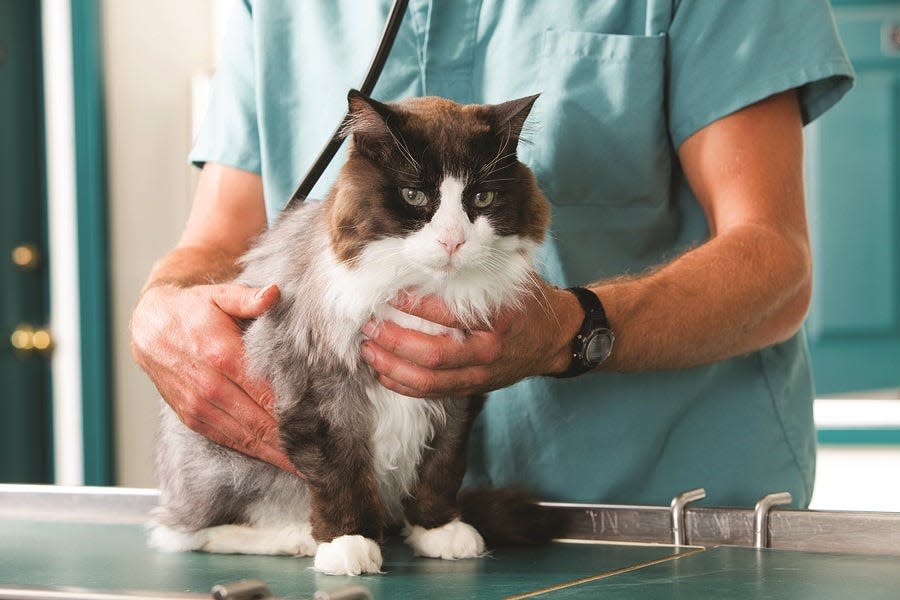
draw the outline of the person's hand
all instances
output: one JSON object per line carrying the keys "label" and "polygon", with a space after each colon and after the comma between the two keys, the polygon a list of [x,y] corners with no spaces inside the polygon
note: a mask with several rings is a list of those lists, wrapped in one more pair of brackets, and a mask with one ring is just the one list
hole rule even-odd
{"label": "person's hand", "polygon": [[133,356],[138,365],[146,371],[164,399],[188,427],[213,441],[295,473],[295,469],[281,448],[278,427],[274,412],[274,394],[268,383],[251,379],[245,369],[241,328],[237,320],[257,318],[271,307],[280,295],[275,284],[259,289],[233,284],[217,284],[182,288],[166,285],[152,287],[144,292],[134,311],[131,324]]}
{"label": "person's hand", "polygon": [[404,293],[393,306],[399,310],[459,331],[462,335],[431,335],[404,328],[390,321],[368,322],[363,329],[366,339],[360,349],[364,360],[373,367],[381,384],[392,391],[412,397],[425,398],[457,397],[499,389],[529,376],[562,372],[569,366],[570,344],[583,319],[583,312],[574,295],[539,281],[521,308],[509,307],[500,310],[491,323],[468,330],[450,312],[445,304],[436,297],[416,298]]}

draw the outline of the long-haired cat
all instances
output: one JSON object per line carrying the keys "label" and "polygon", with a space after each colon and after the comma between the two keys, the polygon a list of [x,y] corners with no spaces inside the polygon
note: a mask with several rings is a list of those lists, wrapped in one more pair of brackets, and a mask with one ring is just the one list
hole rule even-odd
{"label": "long-haired cat", "polygon": [[[352,137],[347,161],[326,200],[287,211],[244,258],[239,283],[261,287],[274,281],[281,288],[279,303],[247,328],[244,337],[250,372],[273,382],[282,442],[289,457],[306,480],[211,442],[185,427],[164,404],[156,457],[162,497],[150,543],[161,549],[238,553],[315,555],[314,568],[331,574],[379,573],[383,561],[379,544],[386,526],[403,525],[407,543],[420,555],[450,559],[480,556],[484,551],[483,536],[465,520],[477,523],[478,514],[493,511],[480,527],[490,542],[487,526],[505,509],[479,495],[466,501],[458,494],[465,468],[467,438],[484,396],[428,400],[401,396],[382,387],[360,357],[361,327],[374,317],[433,334],[461,335],[392,308],[389,304],[402,291],[441,297],[463,323],[486,322],[493,313],[532,292],[532,254],[548,230],[549,208],[531,172],[516,158],[520,133],[536,96],[496,105],[461,105],[439,98],[421,98],[385,105],[352,90],[348,96],[351,119],[346,130]],[[541,526],[518,522],[522,542],[545,534],[521,529]]]}

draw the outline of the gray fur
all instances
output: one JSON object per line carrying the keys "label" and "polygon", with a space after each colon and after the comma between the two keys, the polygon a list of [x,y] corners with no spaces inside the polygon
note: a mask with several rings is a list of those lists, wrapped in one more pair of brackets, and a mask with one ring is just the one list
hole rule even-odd
{"label": "gray fur", "polygon": [[[204,548],[203,535],[190,535],[219,525],[246,524],[258,529],[309,523],[316,543],[351,534],[379,540],[385,524],[407,520],[434,528],[460,517],[455,497],[465,469],[465,438],[484,400],[480,397],[433,400],[406,398],[383,389],[358,354],[364,322],[389,316],[388,302],[404,289],[439,295],[463,322],[484,322],[505,302],[515,303],[533,275],[531,253],[545,233],[550,213],[531,173],[514,158],[496,166],[496,147],[474,148],[485,156],[473,161],[468,145],[490,128],[501,151],[510,138],[510,107],[480,107],[477,111],[440,99],[422,99],[399,108],[374,103],[380,116],[396,109],[406,130],[351,145],[348,161],[327,200],[286,211],[242,259],[243,271],[235,282],[256,288],[277,283],[281,297],[271,309],[248,326],[243,336],[249,374],[271,382],[276,396],[275,407],[285,452],[307,481],[212,442],[188,429],[164,404],[155,456],[163,500],[155,518],[163,527],[184,537],[173,544],[180,549]],[[403,171],[409,149],[399,153],[392,145],[405,135],[424,143],[423,133],[454,148],[450,154],[427,144],[422,152],[441,157],[430,176],[454,173],[465,161],[503,171],[508,202],[477,221],[493,232],[478,239],[486,251],[448,274],[438,275],[397,251],[397,246],[417,237],[423,216],[390,208],[401,185],[385,183],[389,173]],[[535,98],[514,107],[522,122]],[[439,242],[426,238],[426,250]]]}
{"label": "gray fur", "polygon": [[[281,415],[313,389],[319,397],[340,398],[341,402],[324,403],[319,415],[343,431],[369,432],[373,411],[364,391],[364,379],[372,379],[358,357],[339,354],[346,345],[333,337],[335,309],[325,305],[322,290],[327,287],[326,274],[317,269],[315,258],[329,252],[327,231],[321,220],[323,205],[312,202],[284,216],[279,224],[266,232],[242,261],[245,269],[235,282],[257,288],[276,282],[282,293],[276,306],[251,324],[243,335],[249,372],[271,381],[277,398],[276,409]],[[161,507],[154,516],[158,522],[173,529],[191,531],[227,523],[248,523],[252,506],[259,501],[276,502],[287,515],[309,519],[308,488],[303,481],[273,466],[214,443],[187,428],[164,402],[157,440],[156,467],[162,493]],[[362,321],[351,324],[355,332],[361,327]]]}

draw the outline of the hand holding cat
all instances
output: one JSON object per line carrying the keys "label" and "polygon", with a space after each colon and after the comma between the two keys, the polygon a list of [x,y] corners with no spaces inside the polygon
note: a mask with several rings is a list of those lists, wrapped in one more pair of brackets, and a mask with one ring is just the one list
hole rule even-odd
{"label": "hand holding cat", "polygon": [[267,383],[253,380],[246,373],[243,361],[242,332],[236,320],[256,318],[268,310],[279,297],[279,290],[274,284],[259,290],[231,283],[180,288],[168,284],[151,287],[144,293],[135,309],[132,324],[132,350],[135,360],[149,375],[165,400],[188,427],[214,441],[292,472],[297,472],[280,447],[278,427],[273,411],[274,395]]}
{"label": "hand holding cat", "polygon": [[430,335],[402,327],[392,322],[367,323],[363,330],[368,339],[362,345],[362,356],[376,371],[380,383],[390,390],[412,397],[439,398],[487,392],[507,386],[526,377],[563,371],[569,365],[569,345],[583,318],[582,310],[572,295],[540,281],[534,294],[528,296],[522,308],[512,307],[501,309],[490,324],[467,330],[437,297],[416,298],[410,295],[403,295],[393,306],[404,312],[464,332],[462,338],[445,335]]}

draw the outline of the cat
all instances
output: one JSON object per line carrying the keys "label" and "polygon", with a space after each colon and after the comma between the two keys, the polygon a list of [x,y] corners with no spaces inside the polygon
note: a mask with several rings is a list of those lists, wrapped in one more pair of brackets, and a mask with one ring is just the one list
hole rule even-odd
{"label": "cat", "polygon": [[[491,491],[467,497],[458,495],[465,469],[467,436],[485,400],[484,396],[432,400],[404,397],[381,386],[360,356],[361,327],[373,317],[432,334],[457,335],[461,333],[396,310],[389,304],[400,292],[440,296],[462,323],[484,323],[501,307],[518,303],[534,289],[533,251],[541,244],[549,226],[550,210],[533,174],[516,156],[522,129],[537,95],[495,105],[462,105],[435,96],[385,104],[351,90],[348,95],[349,117],[344,133],[351,138],[347,159],[326,199],[285,211],[242,259],[243,270],[236,282],[256,287],[276,282],[282,291],[277,305],[247,327],[243,335],[250,372],[273,382],[282,444],[304,479],[209,441],[187,428],[164,402],[155,454],[162,496],[149,542],[161,550],[310,555],[318,572],[353,575],[380,572],[383,558],[379,544],[386,526],[403,524],[406,541],[418,555],[451,559],[482,556],[485,539],[468,521],[482,516],[483,533],[526,503],[515,492]],[[520,516],[506,534],[491,532],[500,541],[543,541],[550,521],[533,511]]]}

